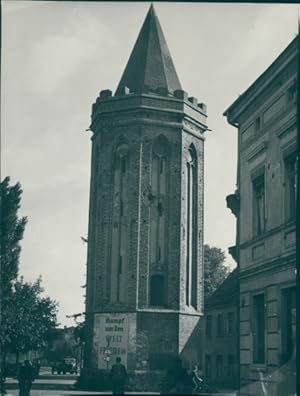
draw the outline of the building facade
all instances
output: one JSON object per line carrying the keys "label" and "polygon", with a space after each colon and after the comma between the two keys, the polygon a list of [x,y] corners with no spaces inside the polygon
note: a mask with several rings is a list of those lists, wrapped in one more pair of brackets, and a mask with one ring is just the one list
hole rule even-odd
{"label": "building facade", "polygon": [[116,356],[120,356],[129,370],[140,368],[160,369],[166,367],[168,361],[179,354],[194,353],[194,349],[189,347],[189,340],[200,320],[203,310],[203,167],[204,133],[206,129],[206,106],[193,97],[189,97],[182,89],[154,8],[151,5],[115,94],[108,90],[102,90],[92,109],[92,152],[89,223],[86,308],[87,338],[85,356],[85,368],[109,369]]}
{"label": "building facade", "polygon": [[238,339],[239,335],[238,322],[239,293],[238,272],[236,268],[209,298],[205,303],[204,327],[203,336],[202,369],[206,382],[212,384],[221,389],[228,388],[234,389],[238,387],[238,368],[239,360]]}
{"label": "building facade", "polygon": [[295,286],[296,250],[295,245],[296,193],[297,129],[296,123],[297,61],[297,39],[296,37],[271,65],[225,112],[228,122],[238,129],[238,158],[237,191],[227,199],[228,205],[237,216],[237,245],[233,250],[237,258],[239,266],[240,298],[240,385],[245,394],[264,394],[264,389],[270,389],[268,394],[281,395],[295,392],[295,329],[296,301]]}

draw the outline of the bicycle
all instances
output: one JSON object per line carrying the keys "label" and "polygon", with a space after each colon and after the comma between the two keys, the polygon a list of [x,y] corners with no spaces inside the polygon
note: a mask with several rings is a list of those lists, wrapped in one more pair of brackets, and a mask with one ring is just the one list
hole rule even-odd
{"label": "bicycle", "polygon": [[193,382],[195,385],[193,389],[193,394],[199,395],[204,394],[209,396],[213,393],[218,393],[218,390],[214,387],[205,383],[202,377],[199,376],[197,372],[194,371]]}

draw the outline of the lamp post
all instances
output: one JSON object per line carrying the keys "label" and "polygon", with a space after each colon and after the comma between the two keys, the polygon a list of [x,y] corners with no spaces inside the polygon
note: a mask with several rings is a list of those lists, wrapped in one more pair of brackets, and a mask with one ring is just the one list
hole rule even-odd
{"label": "lamp post", "polygon": [[[76,341],[77,343],[79,338],[79,344],[78,342],[79,348],[79,356],[76,357],[79,358],[79,365],[80,371],[82,367],[83,369],[83,354],[85,339],[85,335],[84,337],[85,328],[81,329],[79,334],[77,334],[78,339]],[[85,316],[85,312],[81,312],[83,313],[79,313],[71,315],[66,315],[67,318],[73,318],[77,326],[81,325],[82,323],[84,327],[84,322],[80,321],[80,317],[81,318]]]}
{"label": "lamp post", "polygon": [[104,353],[104,359],[106,362],[106,367],[107,365],[106,369],[109,370],[109,364],[111,357],[110,358],[111,352],[111,351],[109,347],[110,345],[109,340],[107,343],[107,346]]}

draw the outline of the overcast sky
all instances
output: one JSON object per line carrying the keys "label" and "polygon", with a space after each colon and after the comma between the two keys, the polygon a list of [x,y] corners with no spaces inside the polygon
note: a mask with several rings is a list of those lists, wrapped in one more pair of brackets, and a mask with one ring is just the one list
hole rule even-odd
{"label": "overcast sky", "polygon": [[[100,91],[106,89],[115,90],[150,5],[148,2],[60,2],[3,0],[2,8],[2,178],[9,174],[13,183],[20,182],[23,189],[21,214],[28,217],[21,253],[20,273],[29,281],[35,280],[41,273],[46,293],[60,303],[59,322],[71,326],[74,322],[65,315],[84,311],[83,296],[85,289],[81,288],[85,283],[86,246],[79,237],[87,235],[91,143],[89,131],[91,106]],[[271,4],[267,5],[255,4],[153,3],[163,29],[183,90],[208,106],[208,127],[213,130],[206,133],[205,154],[205,221],[204,242],[222,248],[225,252],[235,241],[235,221],[225,202],[226,195],[234,192],[236,175],[236,131],[226,123],[222,113],[264,70],[297,34],[298,5]],[[229,255],[227,262],[229,266],[234,262]]]}

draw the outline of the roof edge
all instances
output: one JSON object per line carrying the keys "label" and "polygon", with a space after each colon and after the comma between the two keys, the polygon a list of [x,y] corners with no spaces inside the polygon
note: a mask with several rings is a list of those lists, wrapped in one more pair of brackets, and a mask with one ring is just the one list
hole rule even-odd
{"label": "roof edge", "polygon": [[[277,65],[292,49],[295,45],[297,51],[297,39],[300,39],[300,35],[298,34],[287,46],[275,59],[254,81],[223,113],[223,116],[227,117],[228,123],[236,127],[237,126],[234,120],[230,120],[230,113],[240,106],[243,101],[247,101],[247,95],[250,95],[250,92],[254,90],[257,85],[263,82]],[[274,79],[277,75],[273,75],[270,79]],[[256,95],[256,94],[251,97],[251,102]]]}

